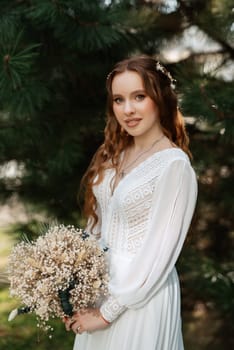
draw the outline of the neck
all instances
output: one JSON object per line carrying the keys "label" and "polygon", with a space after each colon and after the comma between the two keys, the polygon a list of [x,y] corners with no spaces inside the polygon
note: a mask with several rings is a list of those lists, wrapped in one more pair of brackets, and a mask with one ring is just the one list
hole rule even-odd
{"label": "neck", "polygon": [[118,172],[118,176],[120,176],[120,178],[123,178],[127,172],[127,171],[133,167],[134,164],[135,166],[140,159],[141,161],[144,156],[145,158],[147,154],[149,155],[155,147],[165,136],[163,133],[161,135],[154,139],[154,141],[150,143],[152,144],[147,143],[148,147],[147,148],[144,143],[144,148],[143,149],[142,147],[140,152],[135,150],[136,151],[131,153],[131,150],[129,150],[129,151],[126,158],[124,159],[122,165],[121,163],[120,168]]}
{"label": "neck", "polygon": [[152,146],[154,143],[161,139],[164,135],[162,131],[159,131],[159,132],[153,135],[153,137],[147,137],[142,138],[138,137],[134,137],[134,139],[133,148],[135,152],[140,152],[145,150]]}

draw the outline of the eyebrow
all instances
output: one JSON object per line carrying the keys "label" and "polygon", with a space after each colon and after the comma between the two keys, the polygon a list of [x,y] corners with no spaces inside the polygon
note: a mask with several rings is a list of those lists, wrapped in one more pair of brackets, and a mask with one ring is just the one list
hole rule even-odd
{"label": "eyebrow", "polygon": [[[138,90],[132,91],[130,95],[134,95],[142,93],[141,94],[143,93],[146,94],[146,91],[143,89]],[[113,94],[113,97],[122,96],[120,93],[118,94]]]}

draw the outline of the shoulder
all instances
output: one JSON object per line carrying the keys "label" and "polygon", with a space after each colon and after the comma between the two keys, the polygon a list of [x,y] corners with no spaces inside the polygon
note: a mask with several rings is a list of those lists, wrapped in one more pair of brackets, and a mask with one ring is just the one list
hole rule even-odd
{"label": "shoulder", "polygon": [[177,186],[179,184],[184,183],[186,186],[186,182],[191,187],[197,188],[197,179],[196,174],[191,164],[190,160],[188,156],[182,149],[178,148],[169,148],[162,151],[160,156],[163,158],[164,166],[161,172],[159,180],[164,182],[171,183]]}
{"label": "shoulder", "polygon": [[152,160],[151,166],[156,170],[158,168],[160,169],[160,173],[161,173],[166,169],[171,166],[175,167],[176,163],[178,166],[181,165],[186,164],[186,166],[191,167],[191,165],[190,160],[188,156],[182,149],[174,147],[170,147],[172,148],[167,148],[154,153],[151,160]]}
{"label": "shoulder", "polygon": [[190,160],[188,156],[182,149],[174,147],[170,147],[156,152],[146,159],[140,166],[135,169],[134,174],[137,172],[138,177],[139,181],[148,183],[150,181],[156,182],[163,178],[166,173],[173,178],[175,172],[177,174],[182,173],[187,170],[188,172],[193,171],[192,166],[191,168]]}
{"label": "shoulder", "polygon": [[168,173],[172,177],[188,173],[194,177],[195,173],[188,156],[182,149],[178,148],[174,147],[176,148],[171,148],[165,149],[159,152],[158,156],[160,160],[160,162],[163,166],[161,168],[161,175],[165,175],[165,173]]}
{"label": "shoulder", "polygon": [[167,163],[170,164],[170,163],[175,161],[178,160],[186,162],[190,165],[190,161],[188,155],[180,148],[172,147],[160,151],[158,152],[158,156]]}

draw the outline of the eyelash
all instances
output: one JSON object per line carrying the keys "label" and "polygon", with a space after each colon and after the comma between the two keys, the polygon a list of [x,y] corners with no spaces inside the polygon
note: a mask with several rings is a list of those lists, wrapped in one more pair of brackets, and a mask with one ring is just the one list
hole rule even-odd
{"label": "eyelash", "polygon": [[[136,101],[139,101],[137,102],[144,100],[145,96],[146,95],[140,94],[135,96]],[[118,97],[114,99],[114,102],[118,104],[120,104],[123,100],[123,98],[119,97]]]}
{"label": "eyelash", "polygon": [[118,97],[114,99],[114,101],[116,104],[120,104],[121,103],[123,99],[122,99],[119,97]]}
{"label": "eyelash", "polygon": [[139,101],[140,101],[144,100],[145,96],[146,95],[140,94],[136,96],[136,100]]}

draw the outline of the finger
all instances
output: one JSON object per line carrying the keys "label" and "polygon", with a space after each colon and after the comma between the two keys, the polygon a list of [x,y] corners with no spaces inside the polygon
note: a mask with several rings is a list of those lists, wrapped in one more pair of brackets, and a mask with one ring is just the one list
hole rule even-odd
{"label": "finger", "polygon": [[72,326],[71,328],[75,334],[82,334],[84,330],[83,329],[81,325],[77,322],[75,322]]}
{"label": "finger", "polygon": [[69,317],[65,316],[63,317],[62,318],[62,322],[65,323],[67,322],[68,318]]}
{"label": "finger", "polygon": [[65,325],[65,327],[66,331],[70,331],[70,323],[66,322]]}
{"label": "finger", "polygon": [[65,327],[68,332],[69,330],[70,332],[72,325],[77,321],[71,318],[70,318],[66,320],[65,323]]}

